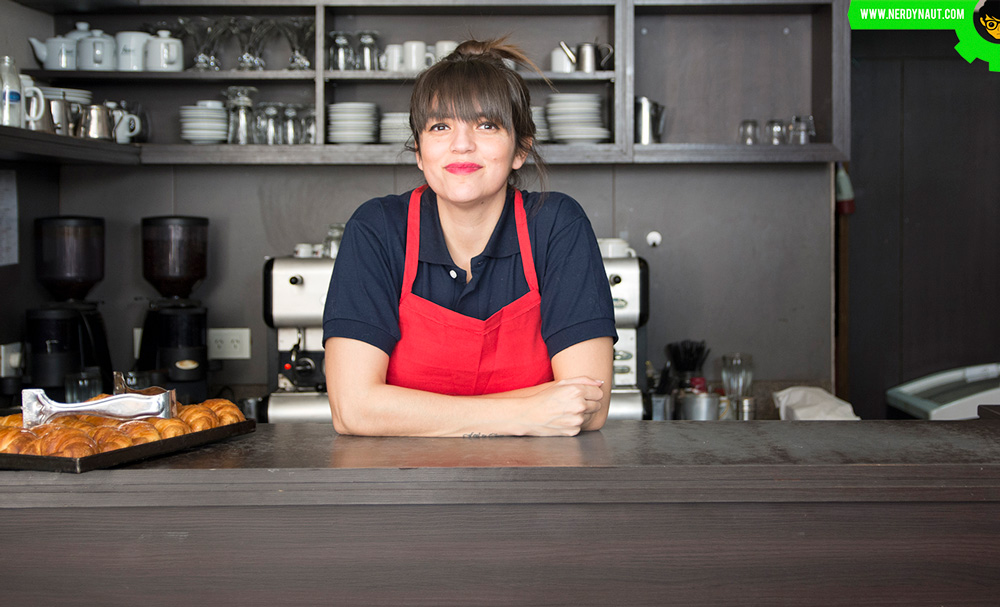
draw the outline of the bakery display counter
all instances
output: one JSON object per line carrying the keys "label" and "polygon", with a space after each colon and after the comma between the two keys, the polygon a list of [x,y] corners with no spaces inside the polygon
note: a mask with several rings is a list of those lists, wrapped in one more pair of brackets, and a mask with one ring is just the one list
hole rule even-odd
{"label": "bakery display counter", "polygon": [[75,474],[22,471],[0,471],[0,513],[4,518],[5,604],[175,604],[208,603],[251,605],[550,604],[993,605],[1000,589],[1000,503],[1000,408],[982,409],[978,421],[755,422],[722,423],[612,421],[603,430],[569,438],[410,439],[338,436],[325,424],[260,424],[253,434],[120,468]]}

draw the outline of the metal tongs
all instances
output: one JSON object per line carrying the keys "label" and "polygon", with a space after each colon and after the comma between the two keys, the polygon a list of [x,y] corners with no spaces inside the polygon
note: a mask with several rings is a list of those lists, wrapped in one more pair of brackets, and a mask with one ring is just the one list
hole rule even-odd
{"label": "metal tongs", "polygon": [[175,391],[157,387],[134,390],[128,388],[121,373],[114,372],[115,394],[104,399],[74,403],[60,403],[52,400],[40,389],[26,389],[22,391],[22,403],[23,427],[29,428],[46,423],[58,417],[73,414],[89,414],[128,420],[149,417],[171,418],[177,404]]}

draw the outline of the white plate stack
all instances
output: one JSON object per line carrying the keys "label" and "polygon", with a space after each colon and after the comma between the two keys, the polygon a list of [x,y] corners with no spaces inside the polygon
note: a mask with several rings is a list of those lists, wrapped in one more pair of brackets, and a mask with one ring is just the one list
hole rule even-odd
{"label": "white plate stack", "polygon": [[549,141],[551,137],[549,128],[545,113],[545,108],[540,106],[532,106],[531,108],[533,120],[536,128],[536,132],[535,137],[538,142],[544,142]]}
{"label": "white plate stack", "polygon": [[387,112],[382,115],[380,123],[380,141],[383,143],[406,143],[411,135],[408,112]]}
{"label": "white plate stack", "polygon": [[586,93],[555,93],[550,95],[546,107],[546,116],[552,140],[563,143],[597,143],[607,141],[610,137],[610,130],[605,127],[601,113],[601,95]]}
{"label": "white plate stack", "polygon": [[378,134],[378,109],[375,103],[365,102],[343,102],[330,104],[328,108],[328,119],[327,134],[329,143],[376,143]]}
{"label": "white plate stack", "polygon": [[66,101],[83,105],[89,105],[92,101],[92,92],[87,90],[55,87],[39,86],[39,88],[46,99],[60,99],[65,98]]}
{"label": "white plate stack", "polygon": [[196,101],[196,106],[180,106],[181,138],[193,144],[211,144],[226,143],[228,134],[228,114],[223,102],[215,100]]}

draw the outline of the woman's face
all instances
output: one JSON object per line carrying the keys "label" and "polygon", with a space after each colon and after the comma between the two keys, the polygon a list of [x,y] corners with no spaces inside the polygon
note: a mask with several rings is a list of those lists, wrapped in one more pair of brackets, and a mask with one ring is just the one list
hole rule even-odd
{"label": "woman's face", "polygon": [[499,125],[482,118],[474,122],[467,122],[452,118],[430,119],[422,131],[416,156],[418,166],[423,172],[429,186],[437,195],[439,200],[462,206],[489,203],[504,199],[506,184],[511,171],[522,167],[526,157],[525,153],[516,151],[514,135]]}

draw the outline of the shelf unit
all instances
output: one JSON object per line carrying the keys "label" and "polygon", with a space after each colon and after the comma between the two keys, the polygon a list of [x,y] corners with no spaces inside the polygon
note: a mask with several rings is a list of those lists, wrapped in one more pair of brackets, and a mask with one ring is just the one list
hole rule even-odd
{"label": "shelf unit", "polygon": [[[68,30],[76,19],[115,24],[130,20],[136,27],[149,17],[240,14],[313,16],[316,21],[315,70],[285,70],[158,73],[25,71],[40,81],[94,90],[96,97],[127,98],[131,95],[161,111],[151,144],[120,146],[121,154],[109,154],[103,142],[53,142],[51,138],[0,136],[3,158],[22,155],[59,161],[62,152],[95,146],[102,154],[73,153],[64,159],[78,162],[81,156],[113,157],[145,164],[412,164],[413,158],[400,144],[350,145],[323,143],[305,146],[197,146],[180,142],[170,110],[233,84],[248,83],[274,96],[295,95],[316,105],[317,133],[325,133],[325,105],[338,100],[379,99],[384,111],[402,111],[415,74],[324,70],[327,32],[337,29],[380,29],[383,44],[409,39],[455,39],[458,23],[471,24],[472,34],[479,37],[507,31],[543,69],[560,38],[568,42],[595,39],[615,45],[614,68],[592,74],[543,72],[554,88],[561,91],[603,91],[613,141],[599,144],[540,144],[543,155],[550,164],[787,163],[831,162],[846,159],[849,148],[849,36],[846,0],[372,0],[367,2],[327,0],[17,0],[21,4],[55,14],[58,31]],[[817,124],[816,144],[744,146],[727,142],[742,118],[790,119],[793,113],[813,113]],[[635,145],[633,97],[643,94],[666,105],[669,115],[663,144]],[[538,74],[522,71],[539,106],[550,86]],[[405,35],[407,26],[420,34]]]}

